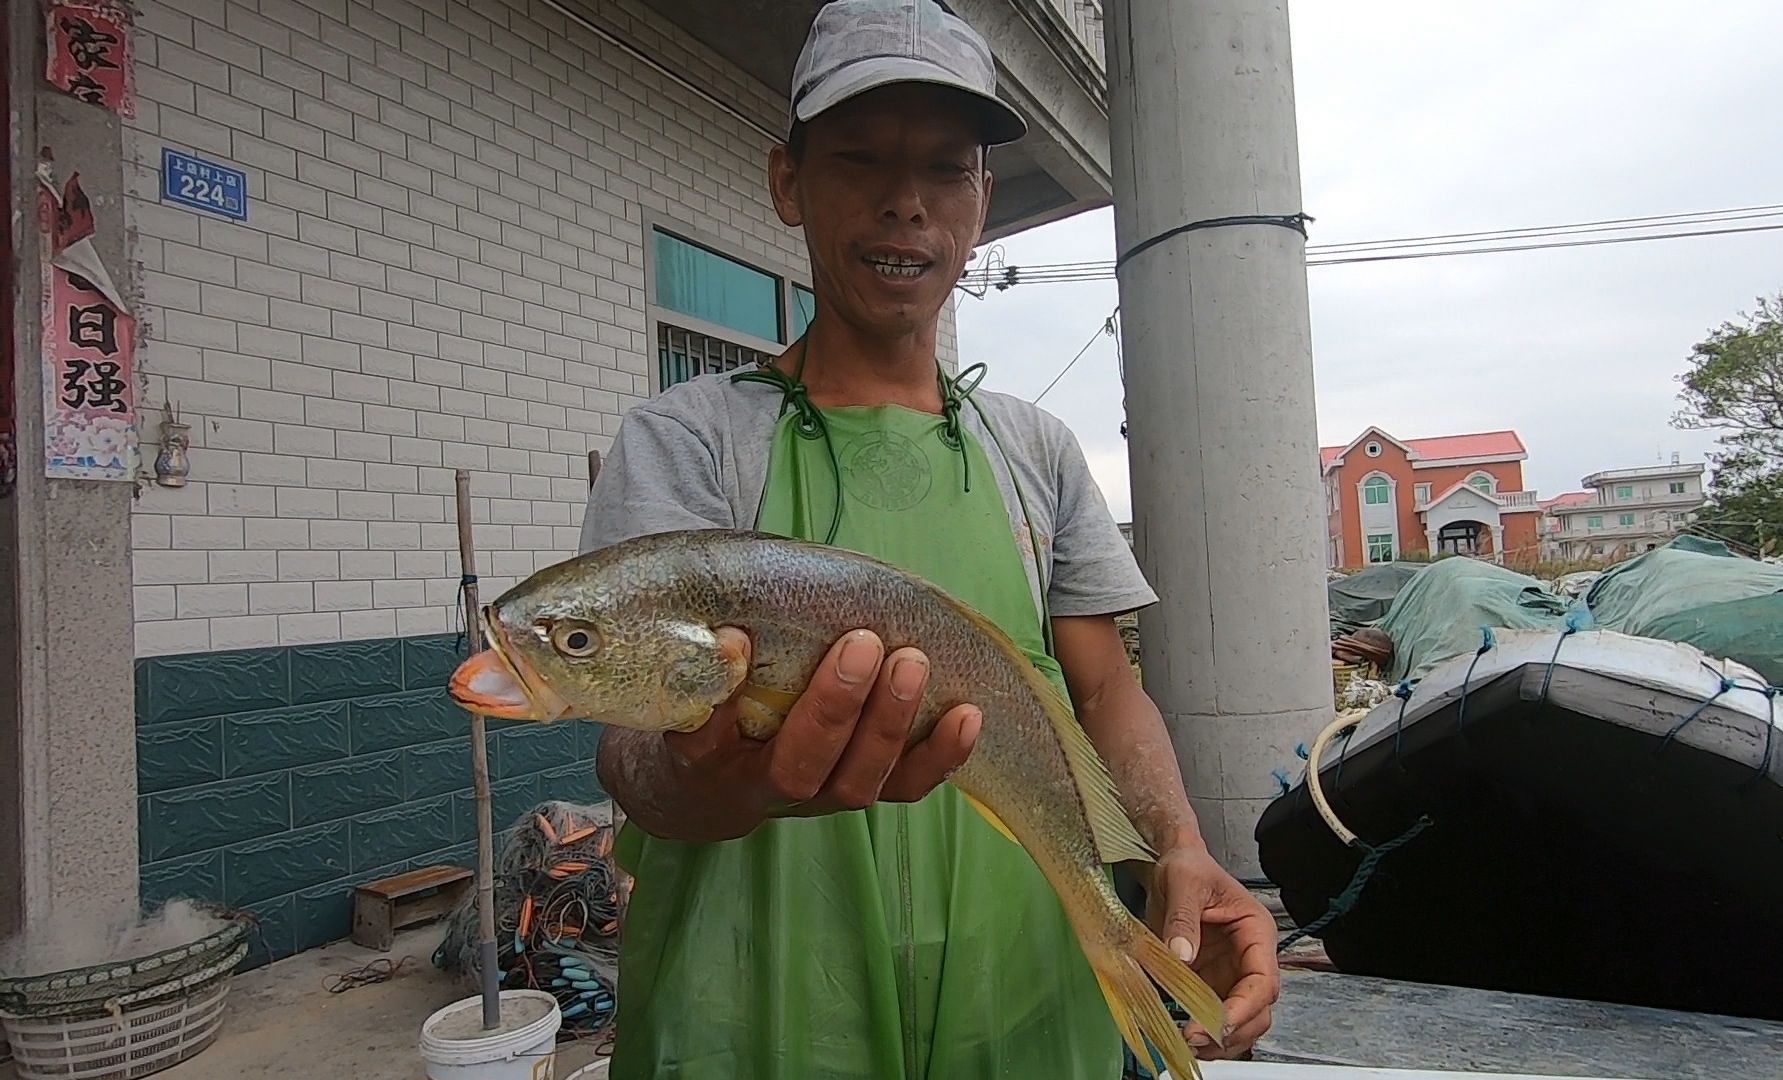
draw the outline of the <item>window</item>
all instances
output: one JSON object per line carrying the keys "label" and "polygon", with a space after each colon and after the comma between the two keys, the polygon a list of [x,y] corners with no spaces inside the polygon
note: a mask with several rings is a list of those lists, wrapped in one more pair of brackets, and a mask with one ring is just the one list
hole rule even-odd
{"label": "window", "polygon": [[1415,498],[1418,505],[1425,505],[1429,503],[1431,496],[1431,483],[1419,483],[1415,485]]}
{"label": "window", "polygon": [[660,230],[655,231],[654,270],[657,306],[773,343],[783,340],[778,277]]}
{"label": "window", "polygon": [[726,341],[721,338],[677,327],[666,321],[658,320],[659,386],[666,388],[703,374],[729,371],[748,366],[755,366],[771,358],[768,353]]}
{"label": "window", "polygon": [[1366,537],[1368,558],[1369,563],[1379,563],[1392,562],[1394,555],[1393,546],[1394,538],[1392,534],[1371,534]]}
{"label": "window", "polygon": [[813,291],[795,283],[791,288],[792,308],[792,327],[787,341],[795,340],[803,334],[815,315],[815,297]]}
{"label": "window", "polygon": [[1389,482],[1386,478],[1377,475],[1369,477],[1363,484],[1364,505],[1388,505],[1391,500],[1391,490]]}
{"label": "window", "polygon": [[1588,529],[1599,529],[1603,527],[1603,517],[1600,515],[1592,515],[1587,517],[1586,524]]}
{"label": "window", "polygon": [[1686,483],[1682,481],[1673,481],[1668,484],[1668,490],[1671,495],[1681,495],[1686,493]]}
{"label": "window", "polygon": [[650,255],[650,309],[658,353],[658,390],[664,389],[698,375],[755,365],[777,353],[777,348],[803,334],[815,314],[815,294],[804,285],[661,227],[652,227]]}
{"label": "window", "polygon": [[1636,515],[1632,513],[1624,513],[1619,515],[1617,523],[1621,526],[1633,526],[1636,521]]}
{"label": "window", "polygon": [[1377,442],[1371,441],[1365,445],[1365,454],[1371,458],[1379,457],[1382,452],[1382,446]]}
{"label": "window", "polygon": [[1493,493],[1495,483],[1493,477],[1485,473],[1476,473],[1468,478],[1468,485],[1485,494],[1489,495]]}
{"label": "window", "polygon": [[1634,490],[1632,485],[1618,485],[1615,490],[1615,498],[1618,500],[1633,499]]}

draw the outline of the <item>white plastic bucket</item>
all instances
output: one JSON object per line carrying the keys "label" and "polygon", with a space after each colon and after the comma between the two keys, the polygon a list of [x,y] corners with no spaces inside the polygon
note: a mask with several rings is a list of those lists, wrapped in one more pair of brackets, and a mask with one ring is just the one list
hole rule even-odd
{"label": "white plastic bucket", "polygon": [[430,1080],[554,1080],[555,1042],[562,1018],[556,999],[542,990],[503,990],[500,995],[500,1023],[490,1031],[482,1027],[482,999],[480,995],[459,1000],[436,1011],[422,1025],[419,1046]]}
{"label": "white plastic bucket", "polygon": [[611,1058],[602,1058],[569,1074],[564,1080],[604,1080],[608,1077]]}

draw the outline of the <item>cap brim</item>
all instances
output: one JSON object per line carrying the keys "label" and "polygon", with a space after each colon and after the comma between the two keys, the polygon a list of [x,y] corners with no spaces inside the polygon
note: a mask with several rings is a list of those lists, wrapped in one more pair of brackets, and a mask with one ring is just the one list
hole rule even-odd
{"label": "cap brim", "polygon": [[1000,145],[1017,141],[1026,134],[1027,125],[1020,115],[996,96],[986,94],[936,65],[910,57],[880,57],[850,65],[822,81],[796,103],[792,114],[799,122],[809,122],[819,114],[867,91],[898,83],[919,83],[947,87],[962,95],[964,104],[978,116],[986,145]]}

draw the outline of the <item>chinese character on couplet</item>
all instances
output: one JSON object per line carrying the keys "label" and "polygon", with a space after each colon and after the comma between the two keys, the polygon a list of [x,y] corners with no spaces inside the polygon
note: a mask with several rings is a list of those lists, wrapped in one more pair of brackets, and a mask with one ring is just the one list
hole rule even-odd
{"label": "chinese character on couplet", "polygon": [[85,73],[81,71],[72,77],[68,88],[70,93],[79,100],[91,104],[106,105],[106,87]]}
{"label": "chinese character on couplet", "polygon": [[128,411],[128,406],[122,396],[127,384],[119,377],[120,365],[112,361],[90,361],[76,357],[66,359],[67,370],[63,378],[61,404],[72,409],[87,408],[122,413]]}
{"label": "chinese character on couplet", "polygon": [[86,306],[71,304],[68,309],[68,328],[69,340],[78,346],[96,350],[107,356],[115,355],[118,350],[116,334],[116,313],[108,303],[101,302]]}
{"label": "chinese character on couplet", "polygon": [[98,29],[88,20],[78,16],[69,15],[62,18],[61,27],[67,37],[69,54],[75,63],[83,72],[99,68],[118,68],[119,64],[110,58],[111,48],[119,43],[118,36]]}

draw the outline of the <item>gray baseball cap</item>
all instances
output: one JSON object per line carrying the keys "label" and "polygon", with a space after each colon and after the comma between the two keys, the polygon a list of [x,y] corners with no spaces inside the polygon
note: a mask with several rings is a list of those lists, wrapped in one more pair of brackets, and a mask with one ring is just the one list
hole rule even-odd
{"label": "gray baseball cap", "polygon": [[996,74],[991,51],[983,38],[965,22],[929,0],[833,0],[817,12],[793,73],[790,120],[806,123],[825,110],[866,91],[892,83],[921,82],[960,90],[979,113],[987,145],[1010,143],[1026,134],[1025,120],[995,95]]}

